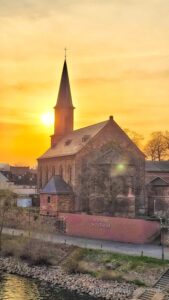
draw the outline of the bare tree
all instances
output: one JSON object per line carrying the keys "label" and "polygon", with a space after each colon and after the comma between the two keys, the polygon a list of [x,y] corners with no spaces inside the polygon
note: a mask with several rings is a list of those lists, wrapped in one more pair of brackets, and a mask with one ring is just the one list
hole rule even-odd
{"label": "bare tree", "polygon": [[14,205],[16,198],[16,194],[9,190],[0,190],[0,250],[1,252],[2,244],[2,233],[4,225],[4,223],[7,212],[12,205]]}
{"label": "bare tree", "polygon": [[157,160],[160,161],[166,158],[167,158],[168,151],[169,145],[169,133],[164,133],[160,131],[156,131],[158,132],[153,132],[150,139],[147,143],[144,150],[148,157],[150,157],[153,161]]}
{"label": "bare tree", "polygon": [[164,136],[166,143],[167,148],[169,151],[169,131],[165,131]]}
{"label": "bare tree", "polygon": [[132,130],[128,129],[124,129],[124,130],[126,133],[135,144],[140,148],[142,148],[143,145],[142,145],[144,138],[144,136]]}

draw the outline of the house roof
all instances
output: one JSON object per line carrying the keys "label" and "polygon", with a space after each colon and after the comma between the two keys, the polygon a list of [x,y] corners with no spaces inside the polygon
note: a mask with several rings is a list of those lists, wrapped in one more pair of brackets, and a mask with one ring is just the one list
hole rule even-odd
{"label": "house roof", "polygon": [[9,181],[7,177],[5,177],[0,171],[0,182],[8,182]]}
{"label": "house roof", "polygon": [[69,155],[73,155],[80,151],[87,143],[88,142],[108,123],[108,120],[106,121],[89,126],[75,130],[72,132],[68,134],[57,143],[53,148],[49,148],[40,158],[40,159],[47,158],[65,156]]}
{"label": "house roof", "polygon": [[44,187],[40,193],[45,194],[54,194],[59,195],[72,194],[73,192],[71,186],[64,181],[61,176],[57,175],[56,175],[52,177]]}
{"label": "house roof", "polygon": [[165,176],[165,178],[157,177],[153,179],[148,183],[154,186],[169,186],[169,177],[166,178]]}
{"label": "house roof", "polygon": [[146,171],[149,172],[169,172],[169,161],[146,161]]}

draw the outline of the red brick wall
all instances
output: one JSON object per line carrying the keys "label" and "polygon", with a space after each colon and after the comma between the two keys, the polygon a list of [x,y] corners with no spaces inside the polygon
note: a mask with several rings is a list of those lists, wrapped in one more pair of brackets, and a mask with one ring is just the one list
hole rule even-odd
{"label": "red brick wall", "polygon": [[63,214],[59,214],[60,217],[65,218],[66,224],[66,232],[68,235],[84,237],[100,239],[115,241],[123,242],[136,243],[148,243],[155,239],[160,233],[160,224],[155,221],[148,221],[140,219],[132,219],[116,217],[109,217],[89,215],[77,214],[65,214],[61,213]]}
{"label": "red brick wall", "polygon": [[[57,215],[58,209],[58,202],[59,200],[57,195],[40,194],[40,214],[44,215],[48,215],[46,214],[53,216]],[[50,198],[50,203],[48,203],[48,195]]]}

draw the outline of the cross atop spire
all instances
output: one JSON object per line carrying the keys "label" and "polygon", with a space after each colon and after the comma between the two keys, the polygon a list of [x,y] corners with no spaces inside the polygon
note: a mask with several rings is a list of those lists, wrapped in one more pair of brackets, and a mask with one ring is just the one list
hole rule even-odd
{"label": "cross atop spire", "polygon": [[67,48],[66,47],[64,48],[65,54],[65,61],[67,57]]}

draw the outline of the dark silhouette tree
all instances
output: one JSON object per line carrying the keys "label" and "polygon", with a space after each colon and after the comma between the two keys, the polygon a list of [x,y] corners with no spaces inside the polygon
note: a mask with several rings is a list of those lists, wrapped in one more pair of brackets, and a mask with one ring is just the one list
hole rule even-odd
{"label": "dark silhouette tree", "polygon": [[153,132],[150,139],[147,143],[144,150],[146,154],[150,159],[154,161],[156,160],[160,161],[166,159],[167,159],[168,155],[169,143],[169,134],[168,132],[164,132],[158,131],[157,132]]}
{"label": "dark silhouette tree", "polygon": [[8,211],[15,203],[16,199],[16,194],[9,190],[0,190],[0,250],[1,252],[2,244],[2,233],[4,225],[5,218]]}

